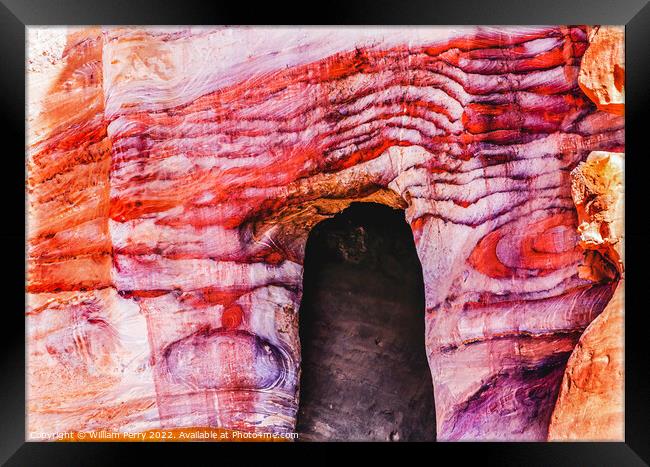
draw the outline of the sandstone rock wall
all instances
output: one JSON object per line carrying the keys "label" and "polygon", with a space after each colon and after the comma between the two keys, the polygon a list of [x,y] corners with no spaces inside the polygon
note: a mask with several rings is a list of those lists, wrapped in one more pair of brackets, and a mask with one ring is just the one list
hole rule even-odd
{"label": "sandstone rock wall", "polygon": [[[572,172],[572,189],[579,219],[580,244],[585,251],[585,260],[579,271],[585,277],[620,276],[615,294],[603,313],[588,327],[571,357],[549,428],[549,440],[620,441],[624,439],[624,224],[624,154],[595,152]],[[598,107],[614,114],[624,115],[624,33],[622,28],[603,26],[590,30],[590,45],[581,64],[580,86],[594,101]]]}
{"label": "sandstone rock wall", "polygon": [[597,108],[579,85],[582,57],[589,44],[587,27],[473,28],[268,28],[109,28],[71,32],[65,52],[51,57],[55,71],[32,70],[30,79],[55,75],[55,82],[42,99],[55,107],[30,117],[29,126],[42,129],[30,138],[28,194],[29,205],[28,428],[66,430],[171,428],[205,426],[252,431],[291,432],[299,402],[300,349],[297,312],[301,298],[303,249],[310,228],[356,201],[373,201],[405,209],[424,271],[426,344],[433,379],[439,440],[544,440],[566,363],[582,332],[605,307],[616,288],[617,276],[586,277],[577,273],[583,259],[569,173],[594,150],[623,152],[623,117]]}
{"label": "sandstone rock wall", "polygon": [[[624,439],[624,280],[620,279],[613,297],[601,315],[593,321],[582,336],[570,359],[550,425],[549,440],[579,440],[620,441]],[[624,273],[623,260],[624,213],[623,154],[594,152],[573,171],[573,194],[580,220],[581,244],[585,250],[585,260],[579,269],[582,276],[598,280],[603,277],[622,277]]]}

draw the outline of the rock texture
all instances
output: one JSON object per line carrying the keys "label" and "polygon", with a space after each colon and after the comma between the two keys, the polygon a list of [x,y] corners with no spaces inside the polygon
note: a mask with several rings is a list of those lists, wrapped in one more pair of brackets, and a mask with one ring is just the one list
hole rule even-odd
{"label": "rock texture", "polygon": [[563,380],[559,397],[550,423],[548,440],[557,441],[624,441],[624,435],[624,315],[624,281],[621,281],[612,299],[601,315],[596,318],[582,336],[568,363],[568,368]]}
{"label": "rock texture", "polygon": [[[614,296],[603,313],[586,330],[568,364],[549,430],[549,440],[620,441],[624,439],[624,238],[624,155],[620,153],[593,152],[585,163],[579,165],[572,174],[572,190],[580,222],[581,245],[585,250],[585,260],[580,268],[582,277],[619,277],[620,281]],[[601,109],[620,115],[624,115],[624,34],[622,28],[603,26],[591,29],[590,44],[581,64],[580,86]]]}
{"label": "rock texture", "polygon": [[608,303],[616,286],[616,277],[578,274],[583,259],[569,173],[593,151],[624,151],[624,118],[599,109],[579,87],[582,57],[589,44],[587,27],[569,27],[292,29],[288,28],[110,28],[70,31],[61,51],[61,33],[42,40],[45,55],[29,55],[28,89],[40,89],[40,100],[29,111],[28,203],[28,431],[111,429],[132,430],[208,426],[232,430],[286,432],[294,428],[299,399],[300,348],[297,311],[301,300],[303,251],[310,228],[356,201],[371,201],[405,209],[423,269],[425,293],[425,342],[434,385],[438,440],[544,440],[567,360],[583,331]]}
{"label": "rock texture", "polygon": [[27,231],[28,242],[27,319],[27,439],[41,439],[42,435],[96,428],[134,430],[159,427],[158,417],[145,319],[135,302],[123,299],[112,284],[113,247],[109,229],[111,147],[104,110],[103,61],[104,38],[100,29],[62,30],[47,28],[41,30],[29,28],[28,33],[29,52],[27,67],[28,128]]}
{"label": "rock texture", "polygon": [[623,27],[609,26],[597,26],[589,30],[589,39],[590,45],[585,54],[579,77],[579,83],[582,89],[591,100],[597,104],[598,108],[615,114],[624,115],[625,91],[625,70],[624,31]]}
{"label": "rock texture", "polygon": [[[584,333],[569,361],[559,397],[553,414],[549,431],[549,440],[562,440],[623,441],[624,434],[624,281],[621,280],[612,299],[602,314],[594,320]],[[579,271],[582,276],[595,280],[607,277],[621,278],[624,272],[623,263],[624,201],[623,190],[623,154],[594,152],[572,172],[573,183],[572,188],[580,222],[581,244],[585,250],[585,260]]]}

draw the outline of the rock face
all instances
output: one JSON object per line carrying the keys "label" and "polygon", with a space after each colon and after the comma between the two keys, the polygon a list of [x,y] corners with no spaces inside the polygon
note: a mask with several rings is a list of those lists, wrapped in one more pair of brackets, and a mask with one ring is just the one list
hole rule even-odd
{"label": "rock face", "polygon": [[[612,299],[602,314],[593,321],[581,338],[568,364],[549,430],[549,440],[575,440],[620,441],[624,440],[624,315],[624,281],[621,280]],[[594,280],[601,280],[606,277],[623,277],[623,262],[624,201],[623,190],[623,154],[594,152],[572,172],[572,190],[580,221],[581,244],[585,250],[585,260],[579,269],[581,276]]]}
{"label": "rock face", "polygon": [[[580,245],[585,249],[585,260],[580,267],[581,276],[598,280],[605,277],[621,277],[614,296],[604,311],[585,331],[568,364],[549,429],[549,440],[623,441],[624,437],[624,252],[624,188],[623,175],[624,155],[620,153],[595,152],[572,172],[572,191],[579,218]],[[579,81],[582,89],[592,98],[599,108],[618,115],[624,115],[624,34],[621,28],[601,26],[590,32],[590,45],[582,61]]]}
{"label": "rock face", "polygon": [[624,283],[621,281],[611,301],[605,309],[585,331],[569,361],[549,429],[549,440],[624,441],[624,341],[623,337],[624,321]]}
{"label": "rock face", "polygon": [[599,26],[589,29],[589,39],[590,45],[584,56],[583,64],[580,69],[579,82],[581,88],[590,99],[597,104],[598,108],[615,114],[624,115],[624,98],[625,70],[624,31],[623,27]]}
{"label": "rock face", "polygon": [[305,242],[311,227],[357,201],[371,201],[405,209],[422,266],[425,292],[425,343],[434,386],[438,440],[544,440],[567,361],[583,331],[606,306],[617,284],[616,275],[585,276],[577,271],[583,260],[569,173],[593,151],[624,151],[623,117],[598,109],[577,83],[588,42],[587,27],[480,28],[270,28],[113,28],[77,30],[41,37],[30,30],[30,40],[43,45],[30,47],[28,87],[36,102],[29,110],[29,123],[28,431],[143,430],[207,426],[248,431],[292,432],[299,403],[300,348],[298,322]]}

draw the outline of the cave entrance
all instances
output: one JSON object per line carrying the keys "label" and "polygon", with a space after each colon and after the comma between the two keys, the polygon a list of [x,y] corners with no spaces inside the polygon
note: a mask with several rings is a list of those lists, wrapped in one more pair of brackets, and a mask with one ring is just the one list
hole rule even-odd
{"label": "cave entrance", "polygon": [[404,211],[373,203],[353,203],[350,207],[330,219],[323,221],[312,229],[307,243],[304,266],[303,297],[299,313],[302,362],[300,401],[297,420],[297,431],[302,441],[397,441],[435,441],[436,434],[433,388],[425,350],[424,311],[425,307],[423,278],[411,231],[404,217]]}

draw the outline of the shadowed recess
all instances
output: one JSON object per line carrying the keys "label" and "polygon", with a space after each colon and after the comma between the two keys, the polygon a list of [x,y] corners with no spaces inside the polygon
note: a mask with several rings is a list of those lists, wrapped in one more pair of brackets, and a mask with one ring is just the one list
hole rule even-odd
{"label": "shadowed recess", "polygon": [[354,203],[333,218],[320,223],[311,231],[306,249],[304,276],[304,294],[299,314],[302,355],[302,373],[297,429],[303,441],[348,440],[369,441],[408,440],[413,441],[436,440],[432,382],[425,352],[424,331],[424,293],[422,272],[411,231],[405,220],[403,211],[372,203]]}

